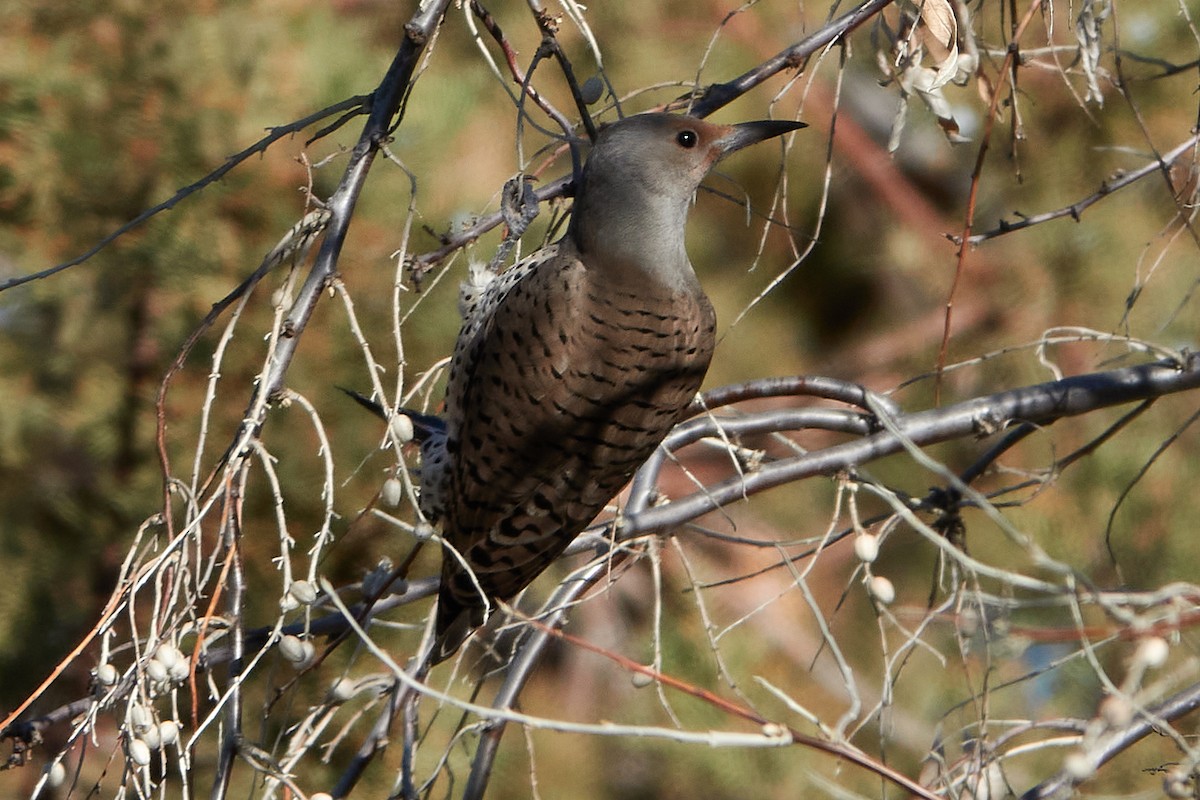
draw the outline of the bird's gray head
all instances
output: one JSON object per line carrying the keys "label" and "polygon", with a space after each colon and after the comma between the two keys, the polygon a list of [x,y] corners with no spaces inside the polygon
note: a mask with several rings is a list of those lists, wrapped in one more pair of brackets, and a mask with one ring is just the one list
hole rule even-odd
{"label": "bird's gray head", "polygon": [[783,121],[758,121],[729,125],[714,124],[693,117],[662,113],[650,113],[628,117],[602,129],[588,158],[577,190],[571,230],[576,245],[590,262],[622,269],[635,268],[654,274],[669,271],[663,278],[677,278],[691,271],[684,249],[684,230],[689,200],[714,164],[726,156],[749,145],[804,127],[803,123]]}

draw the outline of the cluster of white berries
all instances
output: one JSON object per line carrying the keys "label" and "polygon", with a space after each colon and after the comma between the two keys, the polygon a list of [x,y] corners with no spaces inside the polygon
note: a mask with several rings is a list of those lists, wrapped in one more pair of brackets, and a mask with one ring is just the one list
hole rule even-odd
{"label": "cluster of white berries", "polygon": [[280,603],[282,609],[285,613],[293,610],[301,606],[310,606],[315,603],[319,595],[319,591],[313,583],[307,580],[295,580],[289,586]]}
{"label": "cluster of white berries", "polygon": [[[189,662],[173,644],[163,643],[158,646],[151,657],[144,662],[143,669],[152,692],[157,692],[187,680],[190,670]],[[106,662],[101,664],[94,670],[93,675],[96,688],[100,691],[105,691],[117,684],[121,676],[119,671],[113,664]]]}
{"label": "cluster of white berries", "polygon": [[[868,577],[866,584],[868,593],[875,602],[882,606],[890,605],[895,599],[896,594],[894,586],[890,580],[882,576],[872,574],[868,571]],[[879,552],[879,536],[864,532],[857,535],[854,542],[854,549],[856,557],[865,565],[870,565],[877,559]]]}
{"label": "cluster of white berries", "polygon": [[179,724],[173,720],[157,721],[153,708],[139,703],[129,705],[127,716],[127,730],[129,734],[125,740],[126,752],[130,761],[139,766],[147,766],[151,763],[152,752],[176,743],[179,737]]}
{"label": "cluster of white berries", "polygon": [[[288,633],[279,639],[278,648],[280,655],[296,669],[302,669],[312,663],[316,656],[314,643],[304,638]],[[285,611],[301,606],[311,606],[316,602],[320,594],[318,588],[309,580],[295,580],[289,586],[283,602]]]}
{"label": "cluster of white berries", "polygon": [[[156,752],[179,742],[181,731],[179,723],[172,719],[161,719],[152,702],[154,698],[185,682],[192,671],[189,659],[172,643],[162,642],[140,664],[140,669],[126,676],[112,662],[104,661],[93,670],[93,684],[98,696],[103,697],[119,687],[125,677],[131,683],[138,680],[141,691],[133,692],[134,699],[127,705],[121,727],[124,752],[130,766],[149,767]],[[277,645],[281,656],[299,670],[312,663],[316,655],[314,644],[303,637],[288,634],[280,638]],[[280,605],[286,610],[315,604],[321,592],[310,580],[296,580],[290,584]],[[47,787],[56,788],[64,785],[68,776],[67,766],[61,758],[45,766],[43,782]],[[331,690],[331,699],[344,703],[360,689],[354,681],[342,679]],[[313,800],[328,799],[330,795],[320,793],[309,796]]]}
{"label": "cluster of white berries", "polygon": [[[149,766],[155,751],[174,744],[179,740],[180,730],[179,723],[172,719],[160,720],[153,707],[140,700],[135,700],[127,706],[123,724],[125,752],[129,761],[139,767]],[[163,642],[158,645],[150,656],[142,662],[139,673],[145,680],[143,697],[150,699],[187,680],[191,667],[188,659],[173,643]],[[115,665],[107,661],[97,666],[93,672],[94,687],[97,693],[103,695],[118,685],[123,677]],[[46,768],[46,784],[51,787],[61,786],[66,778],[66,767],[59,759]]]}
{"label": "cluster of white berries", "polygon": [[315,645],[310,641],[291,634],[281,637],[278,646],[280,655],[296,669],[302,669],[312,663],[315,658]]}

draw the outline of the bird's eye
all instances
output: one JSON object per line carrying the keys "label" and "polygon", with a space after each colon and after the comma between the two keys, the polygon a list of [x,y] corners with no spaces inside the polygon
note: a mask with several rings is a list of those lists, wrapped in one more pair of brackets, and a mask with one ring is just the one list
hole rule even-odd
{"label": "bird's eye", "polygon": [[681,131],[677,134],[676,141],[681,146],[689,149],[695,147],[698,142],[698,136],[696,132],[690,129]]}

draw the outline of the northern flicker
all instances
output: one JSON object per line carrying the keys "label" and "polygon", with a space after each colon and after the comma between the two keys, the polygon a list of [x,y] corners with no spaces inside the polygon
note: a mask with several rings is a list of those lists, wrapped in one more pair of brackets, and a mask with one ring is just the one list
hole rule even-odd
{"label": "northern flicker", "polygon": [[686,255],[684,237],[688,207],[699,184],[718,160],[742,147],[804,127],[798,122],[760,121],[724,126],[681,115],[652,113],[628,117],[601,130],[578,182],[570,225],[564,237],[500,274],[467,304],[449,372],[445,406],[446,433],[423,444],[422,509],[440,518],[445,542],[457,552],[444,552],[432,662],[446,659],[483,620],[489,602],[510,599],[547,568],[618,492],[682,416],[704,378],[714,347],[715,315]]}

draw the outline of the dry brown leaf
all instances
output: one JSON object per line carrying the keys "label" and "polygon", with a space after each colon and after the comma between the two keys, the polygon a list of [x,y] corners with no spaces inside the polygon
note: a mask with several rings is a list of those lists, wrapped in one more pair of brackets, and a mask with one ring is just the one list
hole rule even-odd
{"label": "dry brown leaf", "polygon": [[933,62],[935,73],[930,90],[936,89],[951,81],[957,73],[959,52],[958,43],[958,23],[950,0],[921,0],[917,7],[918,18],[917,31],[921,43]]}

